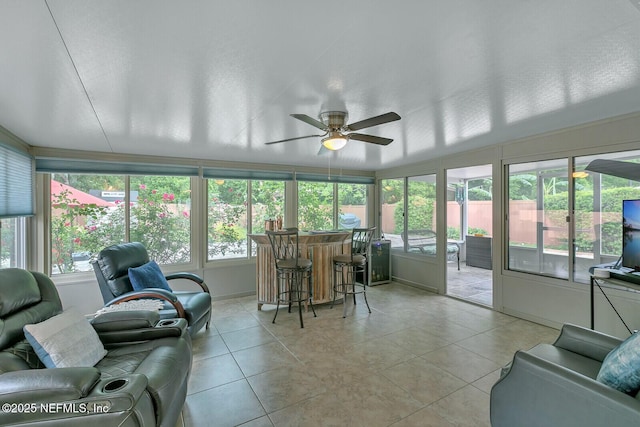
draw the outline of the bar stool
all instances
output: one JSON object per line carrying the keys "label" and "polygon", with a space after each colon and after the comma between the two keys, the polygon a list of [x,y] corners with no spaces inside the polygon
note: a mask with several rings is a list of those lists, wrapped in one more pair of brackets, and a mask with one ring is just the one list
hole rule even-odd
{"label": "bar stool", "polygon": [[[312,289],[311,280],[312,264],[311,260],[301,257],[299,253],[298,244],[298,232],[296,228],[282,231],[267,231],[265,232],[269,239],[275,260],[277,288],[277,308],[272,323],[275,323],[279,308],[280,302],[288,303],[290,314],[292,303],[297,302],[300,320],[301,328],[304,328],[302,313],[302,302],[309,302],[315,318],[317,316],[312,301]],[[306,286],[303,284],[306,280]]]}
{"label": "bar stool", "polygon": [[[371,312],[366,296],[368,252],[375,228],[354,228],[352,232],[351,241],[351,249],[350,254],[345,254],[334,256],[333,261],[334,282],[333,288],[334,294],[331,309],[334,306],[337,294],[343,294],[345,304],[343,310],[343,317],[346,317],[346,301],[347,295],[353,295],[354,305],[356,304],[356,294],[362,293],[369,313]],[[362,283],[357,282],[357,275],[362,274]]]}

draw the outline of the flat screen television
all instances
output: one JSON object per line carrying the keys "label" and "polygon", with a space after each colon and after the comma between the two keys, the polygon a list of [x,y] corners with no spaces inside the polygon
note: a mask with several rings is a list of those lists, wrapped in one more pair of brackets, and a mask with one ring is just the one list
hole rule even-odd
{"label": "flat screen television", "polygon": [[640,271],[640,200],[623,200],[622,213],[623,245],[622,262],[622,266],[632,269],[636,271]]}

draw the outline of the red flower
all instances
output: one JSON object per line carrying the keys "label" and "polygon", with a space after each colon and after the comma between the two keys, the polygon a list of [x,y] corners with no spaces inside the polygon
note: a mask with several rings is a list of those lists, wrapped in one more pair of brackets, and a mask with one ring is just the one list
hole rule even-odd
{"label": "red flower", "polygon": [[139,189],[144,190],[146,189],[146,185],[144,184],[140,184],[139,187]]}
{"label": "red flower", "polygon": [[74,238],[74,243],[78,244],[82,241],[81,240],[80,238]]}

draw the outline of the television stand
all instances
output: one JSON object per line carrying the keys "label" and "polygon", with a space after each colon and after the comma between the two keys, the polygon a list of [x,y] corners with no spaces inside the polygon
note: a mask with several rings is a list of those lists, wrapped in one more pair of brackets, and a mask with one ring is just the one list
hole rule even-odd
{"label": "television stand", "polygon": [[595,287],[598,287],[609,304],[630,334],[633,333],[603,289],[605,288],[616,289],[631,292],[640,293],[640,274],[629,272],[619,269],[611,269],[609,278],[595,277],[592,272],[590,279],[590,325],[592,330],[594,330],[595,316],[594,311]]}

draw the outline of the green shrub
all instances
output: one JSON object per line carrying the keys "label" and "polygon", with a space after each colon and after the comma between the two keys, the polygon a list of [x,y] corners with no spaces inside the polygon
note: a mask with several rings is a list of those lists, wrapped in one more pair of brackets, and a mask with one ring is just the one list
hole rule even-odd
{"label": "green shrub", "polygon": [[[409,198],[408,209],[408,230],[412,230],[433,229],[434,199],[416,195]],[[398,203],[394,210],[395,233],[400,234],[402,230],[402,224],[404,223],[403,208],[402,204]]]}

